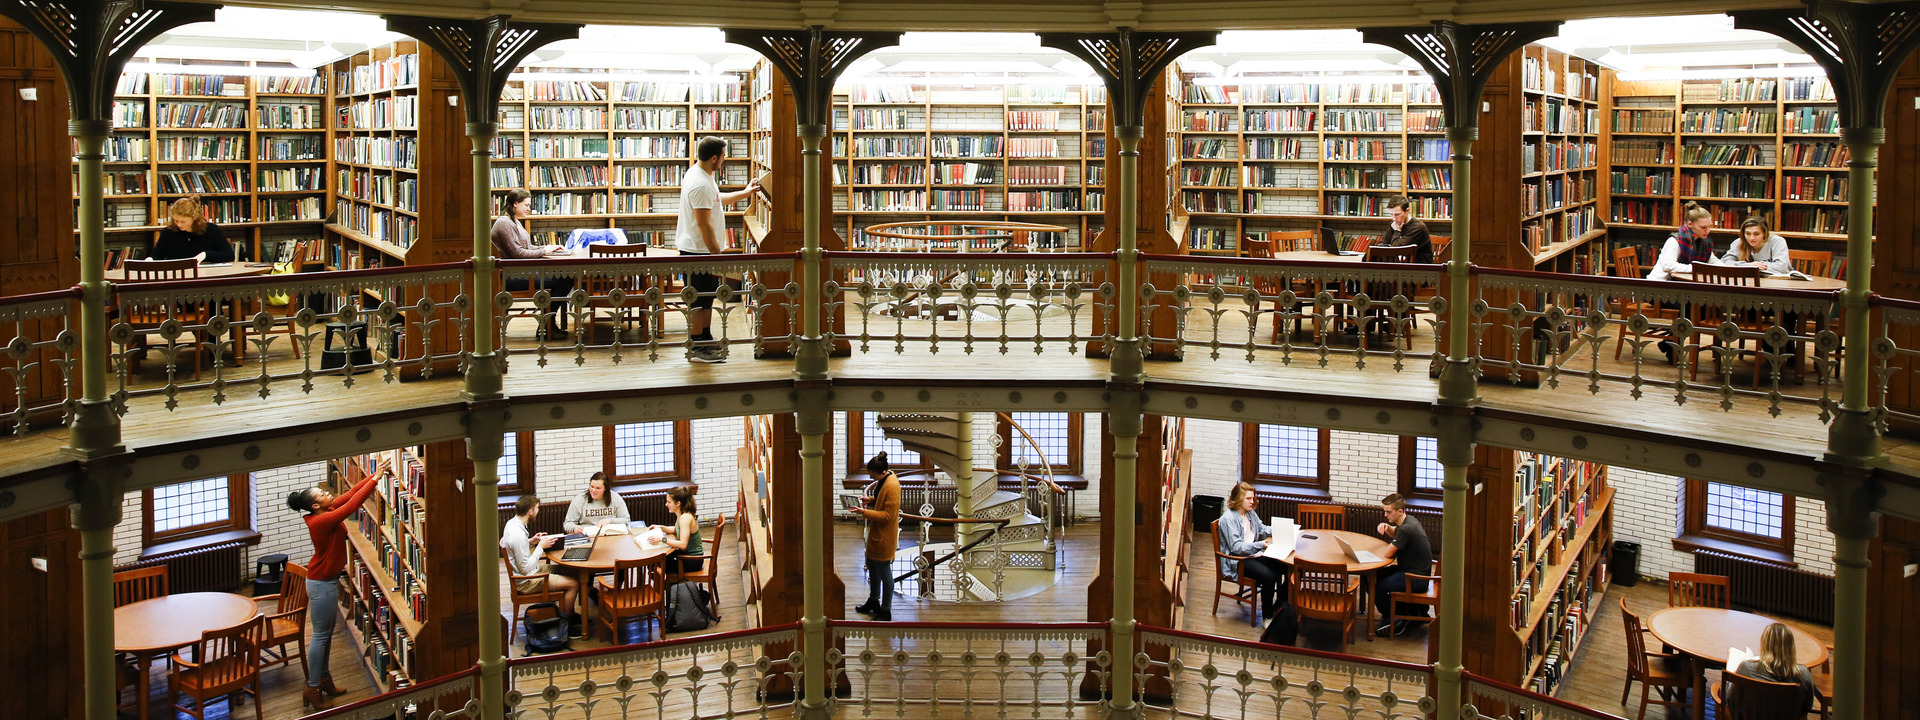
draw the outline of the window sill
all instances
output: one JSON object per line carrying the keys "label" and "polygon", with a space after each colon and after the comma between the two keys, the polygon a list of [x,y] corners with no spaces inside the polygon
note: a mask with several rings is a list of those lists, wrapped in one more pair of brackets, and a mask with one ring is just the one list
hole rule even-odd
{"label": "window sill", "polygon": [[261,541],[261,534],[254,530],[234,530],[157,543],[143,548],[139,558],[145,560],[159,556],[191,551],[233,542],[242,542],[248,545],[256,545]]}
{"label": "window sill", "polygon": [[1250,483],[1254,489],[1256,496],[1296,501],[1303,501],[1319,503],[1332,503],[1332,497],[1329,491],[1323,488],[1314,488],[1274,483],[1270,481],[1255,481]]}
{"label": "window sill", "polygon": [[1414,496],[1402,495],[1410,510],[1424,510],[1438,513],[1444,511],[1444,501],[1443,497]]}
{"label": "window sill", "polygon": [[1680,535],[1671,542],[1675,550],[1689,553],[1703,550],[1736,556],[1762,563],[1789,568],[1797,568],[1797,564],[1788,553],[1772,548],[1767,548],[1716,538],[1697,535]]}

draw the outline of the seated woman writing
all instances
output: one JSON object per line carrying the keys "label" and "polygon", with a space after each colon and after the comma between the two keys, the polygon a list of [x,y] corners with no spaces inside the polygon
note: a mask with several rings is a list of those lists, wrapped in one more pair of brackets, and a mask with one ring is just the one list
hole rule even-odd
{"label": "seated woman writing", "polygon": [[631,520],[629,510],[624,498],[608,489],[606,473],[596,472],[590,477],[588,488],[570,502],[562,527],[566,533],[578,533],[590,526],[603,526],[610,523],[629,524]]}
{"label": "seated woman writing", "polygon": [[704,566],[704,559],[685,559],[685,556],[701,556],[706,554],[695,512],[695,488],[682,486],[669,489],[665,502],[667,510],[674,516],[673,529],[664,536],[664,543],[676,549],[669,553],[664,566],[669,574],[682,574],[701,571]]}

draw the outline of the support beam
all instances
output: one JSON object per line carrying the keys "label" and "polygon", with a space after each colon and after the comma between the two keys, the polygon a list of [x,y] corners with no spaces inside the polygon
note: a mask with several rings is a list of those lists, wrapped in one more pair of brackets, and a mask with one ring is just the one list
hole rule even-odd
{"label": "support beam", "polygon": [[1463,410],[1454,415],[1440,418],[1436,449],[1437,458],[1443,469],[1443,506],[1440,581],[1440,606],[1436,608],[1438,632],[1435,672],[1436,717],[1445,720],[1457,719],[1465,702],[1462,683],[1467,587],[1467,555],[1470,551],[1468,540],[1469,469],[1474,460],[1473,419]]}
{"label": "support beam", "polygon": [[825,509],[819,501],[828,494],[826,486],[825,447],[831,428],[832,413],[827,402],[827,389],[822,384],[800,390],[801,398],[796,415],[796,427],[800,436],[802,495],[806,500],[802,529],[803,595],[802,627],[803,641],[803,687],[799,706],[801,719],[822,720],[831,717],[831,699],[828,695],[826,656],[829,648],[827,631],[826,602],[828,551],[825,543],[826,527]]}
{"label": "support beam", "polygon": [[506,646],[501,632],[500,609],[501,564],[499,560],[498,462],[504,453],[504,423],[508,404],[502,400],[475,405],[469,416],[467,450],[473,465],[475,532],[473,552],[476,585],[479,589],[477,607],[479,648],[481,715],[482,720],[504,720],[506,659],[500,650]]}
{"label": "support beam", "polygon": [[120,667],[114,651],[115,630],[113,581],[114,529],[122,519],[122,497],[128,466],[121,462],[107,461],[90,463],[81,472],[75,489],[78,502],[72,509],[72,524],[80,533],[81,595],[83,632],[82,671],[84,678],[86,720],[114,720],[118,716]]}

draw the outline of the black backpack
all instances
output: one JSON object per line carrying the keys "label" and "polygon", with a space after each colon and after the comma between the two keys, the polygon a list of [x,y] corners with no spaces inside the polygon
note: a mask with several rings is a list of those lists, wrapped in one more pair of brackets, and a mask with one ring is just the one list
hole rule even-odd
{"label": "black backpack", "polygon": [[714,621],[709,611],[710,595],[702,584],[689,581],[684,581],[670,586],[667,593],[665,613],[665,632],[686,632],[706,629]]}
{"label": "black backpack", "polygon": [[526,638],[526,650],[529,655],[570,651],[567,617],[555,602],[543,602],[528,606],[525,612]]}
{"label": "black backpack", "polygon": [[1299,628],[1298,616],[1290,604],[1282,603],[1273,614],[1260,639],[1261,643],[1289,646],[1296,645]]}

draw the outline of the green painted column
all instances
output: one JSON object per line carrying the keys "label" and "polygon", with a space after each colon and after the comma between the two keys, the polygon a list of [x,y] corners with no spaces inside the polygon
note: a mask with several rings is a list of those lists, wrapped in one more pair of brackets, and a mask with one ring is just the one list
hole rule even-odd
{"label": "green painted column", "polygon": [[1142,125],[1116,126],[1114,133],[1118,143],[1118,248],[1117,275],[1118,305],[1115,347],[1110,357],[1110,382],[1129,384],[1144,382],[1143,353],[1139,332],[1141,305],[1138,274],[1139,146],[1145,131]]}
{"label": "green painted column", "polygon": [[1473,461],[1474,449],[1472,418],[1465,414],[1440,415],[1437,455],[1443,469],[1443,540],[1439,584],[1440,604],[1437,610],[1437,637],[1435,698],[1438,720],[1454,720],[1460,717],[1464,697],[1462,677],[1465,601],[1468,590],[1465,577],[1468,525],[1467,509],[1470,489],[1467,472]]}
{"label": "green painted column", "polygon": [[80,532],[81,545],[80,554],[82,580],[81,613],[84,629],[80,656],[84,681],[84,711],[86,720],[114,720],[118,717],[120,667],[115,651],[114,595],[113,584],[114,529],[122,520],[122,495],[127,473],[125,464],[104,463],[82,468],[74,490],[79,501],[71,510],[72,526]]}
{"label": "green painted column", "polygon": [[466,129],[471,142],[473,261],[472,285],[474,314],[473,346],[474,357],[465,375],[465,397],[470,401],[501,397],[503,389],[502,359],[496,346],[498,309],[494,305],[496,264],[490,237],[492,192],[491,179],[492,144],[497,134],[497,124],[490,122],[483,123],[469,122]]}
{"label": "green painted column", "polygon": [[1872,509],[1878,497],[1872,481],[1864,477],[1843,477],[1828,475],[1821,479],[1827,490],[1828,526],[1835,538],[1834,562],[1835,600],[1832,665],[1833,689],[1830,708],[1832,717],[1841,720],[1864,720],[1865,684],[1867,632],[1866,619],[1869,560],[1869,544],[1878,531]]}
{"label": "green painted column", "polygon": [[1135,612],[1136,559],[1134,554],[1139,516],[1130,510],[1137,505],[1138,443],[1144,427],[1143,395],[1136,391],[1114,391],[1110,407],[1109,427],[1114,443],[1113,506],[1116,516],[1105,520],[1113,524],[1112,618],[1110,622],[1112,666],[1109,718],[1139,718],[1144,709],[1135,701],[1137,681],[1134,664],[1136,627]]}
{"label": "green painted column", "polygon": [[795,375],[801,380],[825,380],[828,376],[828,352],[822,333],[822,304],[824,300],[821,296],[823,253],[820,242],[824,218],[820,210],[822,145],[830,129],[827,125],[800,125],[797,131],[802,144],[802,195],[803,265],[802,288],[802,338],[795,357]]}
{"label": "green painted column", "polygon": [[1829,430],[1829,458],[1852,464],[1870,464],[1881,458],[1880,437],[1870,399],[1872,366],[1870,306],[1877,152],[1885,139],[1885,129],[1878,127],[1847,127],[1840,133],[1849,150],[1849,201],[1847,209],[1847,286],[1841,293],[1841,308],[1846,319],[1841,364],[1842,399]]}
{"label": "green painted column", "polygon": [[477,407],[469,414],[468,435],[468,456],[474,463],[474,484],[475,542],[473,550],[475,562],[479,648],[481,715],[482,720],[504,720],[506,688],[506,659],[502,652],[505,640],[501,633],[501,601],[502,575],[498,541],[501,532],[498,510],[498,462],[504,452],[504,423],[506,411],[504,402],[488,402],[486,407]]}
{"label": "green painted column", "polygon": [[826,519],[826,469],[824,465],[826,435],[831,425],[831,415],[824,387],[815,386],[800,389],[796,424],[801,438],[802,488],[804,507],[802,527],[803,591],[802,625],[803,647],[803,676],[800,717],[812,720],[830,718],[826,660],[829,643],[825,613],[826,568],[829,561],[825,547]]}
{"label": "green painted column", "polygon": [[81,395],[64,452],[81,457],[97,457],[122,451],[120,417],[115,413],[107,389],[110,366],[110,350],[107,337],[107,308],[111,287],[105,280],[104,217],[104,146],[112,127],[109,120],[75,120],[70,121],[70,134],[76,142],[78,195],[76,222],[79,232],[81,307],[79,320],[81,345],[80,380]]}
{"label": "green painted column", "polygon": [[[1453,236],[1449,250],[1450,258],[1445,270],[1449,281],[1446,313],[1448,350],[1442,367],[1439,386],[1439,397],[1442,404],[1470,405],[1478,401],[1477,386],[1471,370],[1471,281],[1469,274],[1472,226],[1472,149],[1479,136],[1477,124],[1456,123],[1448,128],[1452,164],[1453,214],[1452,222]],[[1478,94],[1469,105],[1478,106]]]}

